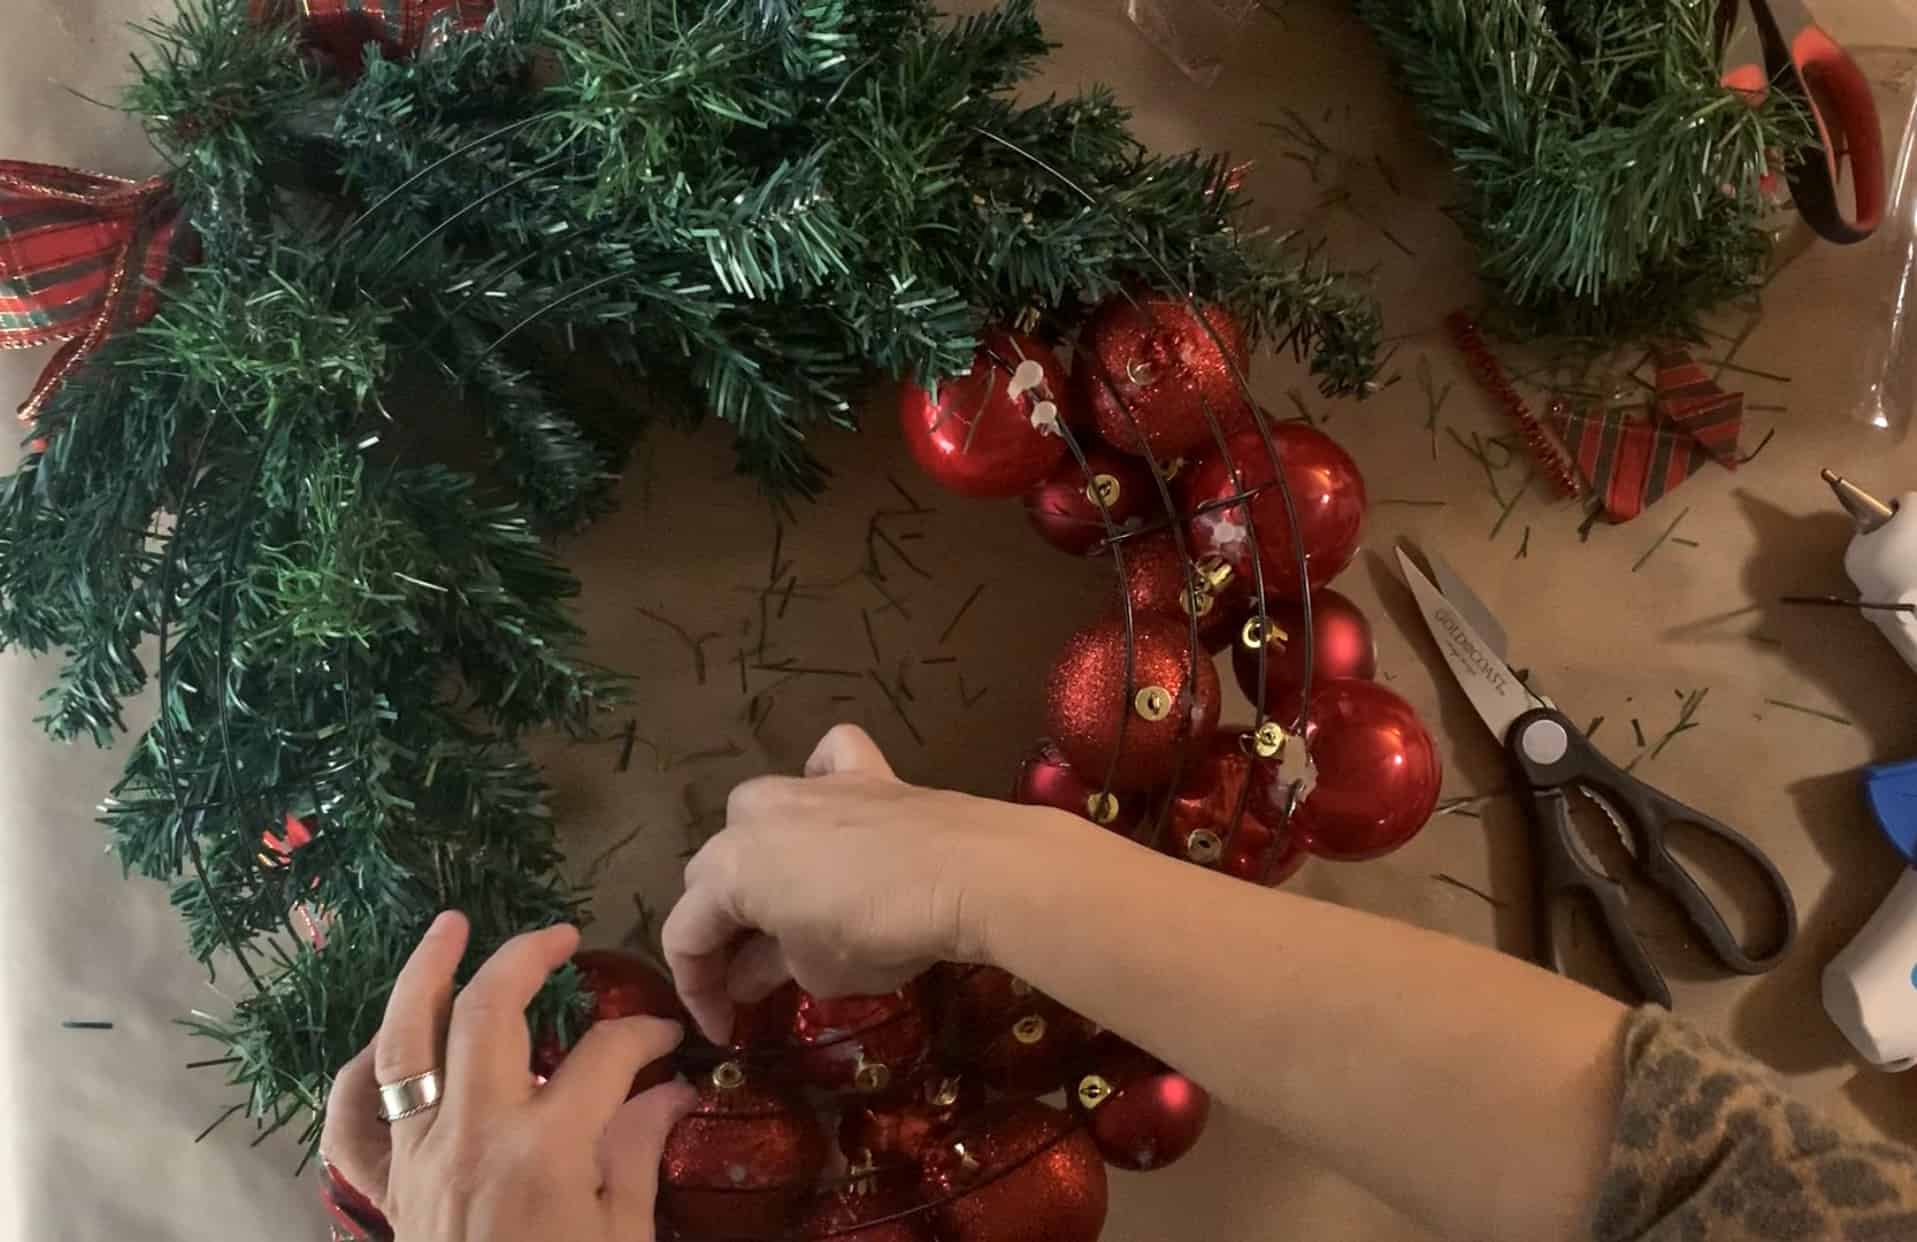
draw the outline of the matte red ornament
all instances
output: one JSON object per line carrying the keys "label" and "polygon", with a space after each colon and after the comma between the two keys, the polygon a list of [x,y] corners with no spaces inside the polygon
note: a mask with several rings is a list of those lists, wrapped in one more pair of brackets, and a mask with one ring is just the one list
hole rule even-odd
{"label": "matte red ornament", "polygon": [[1069,1093],[1068,1105],[1083,1119],[1104,1158],[1114,1166],[1134,1171],[1158,1169],[1177,1161],[1195,1147],[1208,1121],[1211,1100],[1203,1088],[1138,1048],[1108,1032],[1100,1036],[1089,1053],[1085,1068]]}
{"label": "matte red ornament", "polygon": [[784,1234],[804,1208],[826,1159],[826,1143],[813,1110],[800,1098],[748,1085],[739,1062],[726,1062],[700,1082],[697,1106],[669,1133],[661,1164],[659,1211],[685,1238],[773,1238]]}
{"label": "matte red ornament", "polygon": [[908,1191],[887,1187],[866,1188],[865,1183],[856,1183],[815,1198],[793,1231],[795,1238],[813,1242],[932,1242],[931,1213]]}
{"label": "matte red ornament", "polygon": [[1307,857],[1290,833],[1280,829],[1281,817],[1268,817],[1268,799],[1259,797],[1262,788],[1277,780],[1276,763],[1249,754],[1251,730],[1243,726],[1223,728],[1211,738],[1188,769],[1172,797],[1167,813],[1163,849],[1170,855],[1253,883],[1280,884],[1296,873]]}
{"label": "matte red ornament", "polygon": [[1312,693],[1306,728],[1306,742],[1316,768],[1316,785],[1303,797],[1292,816],[1291,827],[1309,853],[1341,861],[1360,861],[1385,855],[1409,842],[1432,816],[1441,790],[1442,764],[1432,737],[1408,702],[1381,685],[1356,679],[1327,682]]}
{"label": "matte red ornament", "polygon": [[967,375],[942,382],[936,396],[915,384],[905,384],[900,395],[901,426],[908,446],[921,468],[944,488],[967,496],[1015,496],[1045,481],[1066,454],[1059,404],[1066,401],[1067,374],[1050,347],[1034,338],[1003,332],[988,333]]}
{"label": "matte red ornament", "polygon": [[[1211,454],[1180,475],[1180,498],[1195,556],[1216,557],[1232,567],[1251,591],[1259,588],[1253,560],[1262,558],[1264,594],[1268,600],[1297,598],[1304,580],[1319,589],[1350,565],[1358,549],[1367,505],[1365,484],[1354,461],[1335,441],[1316,429],[1297,423],[1278,423],[1268,429],[1295,507],[1309,575],[1301,575],[1279,476],[1261,435],[1256,430],[1234,436],[1228,443],[1229,455]],[[1249,502],[1230,503],[1234,497],[1249,494]],[[1239,473],[1234,483],[1232,463]]]}
{"label": "matte red ornament", "polygon": [[1054,741],[1047,739],[1040,741],[1019,765],[1011,799],[1019,804],[1049,806],[1081,816],[1127,837],[1133,834],[1151,804],[1148,795],[1103,791],[1098,781],[1090,780],[1067,760]]}
{"label": "matte red ornament", "polygon": [[952,1042],[961,1058],[990,1087],[1006,1092],[1041,1093],[1056,1089],[1067,1081],[1071,1068],[1098,1031],[1095,1024],[1007,972],[989,967],[952,965],[946,968],[945,1006]]}
{"label": "matte red ornament", "polygon": [[[1295,716],[1298,693],[1305,681],[1304,619],[1301,605],[1286,600],[1267,603],[1263,625],[1255,611],[1238,627],[1233,646],[1233,667],[1239,686],[1254,705],[1261,704],[1267,717]],[[1371,624],[1357,605],[1336,591],[1325,587],[1311,593],[1312,683],[1342,678],[1373,679],[1376,671],[1376,650]],[[1263,699],[1259,697],[1260,647],[1263,651]]]}
{"label": "matte red ornament", "polygon": [[1091,1136],[1067,1114],[1037,1101],[1011,1102],[968,1120],[951,1139],[928,1153],[922,1169],[922,1196],[936,1206],[937,1230],[942,1242],[1096,1242],[1107,1214],[1108,1192],[1106,1167]]}
{"label": "matte red ornament", "polygon": [[832,1091],[882,1092],[908,1080],[930,1054],[933,1027],[925,1006],[923,984],[916,980],[893,994],[825,1000],[801,991],[792,1015],[791,1038],[797,1049],[792,1065],[805,1084]]}
{"label": "matte red ornament", "polygon": [[346,1179],[335,1166],[322,1158],[319,1186],[322,1201],[327,1211],[334,1237],[349,1242],[394,1242],[394,1231],[388,1220],[371,1199]]}
{"label": "matte red ornament", "polygon": [[1048,477],[1027,493],[1025,501],[1028,516],[1044,540],[1072,555],[1085,555],[1102,550],[1111,530],[1125,531],[1137,528],[1148,514],[1164,512],[1163,498],[1149,468],[1137,458],[1125,456],[1103,444],[1082,442],[1085,463],[1068,453]]}
{"label": "matte red ornament", "polygon": [[1090,779],[1106,780],[1118,791],[1144,790],[1170,782],[1178,766],[1181,748],[1202,743],[1216,728],[1220,701],[1219,678],[1206,651],[1193,652],[1187,625],[1161,616],[1134,616],[1129,660],[1126,628],[1121,618],[1099,621],[1072,636],[1049,674],[1045,694],[1048,731],[1068,760]]}
{"label": "matte red ornament", "polygon": [[1221,307],[1204,305],[1202,321],[1182,296],[1118,294],[1104,302],[1086,325],[1078,341],[1074,379],[1080,402],[1092,410],[1103,438],[1122,450],[1141,454],[1147,445],[1158,464],[1215,446],[1212,417],[1226,435],[1249,426],[1252,410],[1238,381],[1249,363],[1244,332]]}
{"label": "matte red ornament", "polygon": [[923,1079],[908,1100],[856,1103],[843,1112],[838,1133],[840,1149],[851,1166],[882,1169],[904,1163],[917,1164],[926,1151],[943,1139],[961,1119],[977,1111],[986,1102],[983,1080],[974,1074],[932,1074]]}
{"label": "matte red ornament", "polygon": [[1197,617],[1198,633],[1207,650],[1215,653],[1231,642],[1235,618],[1230,602],[1239,594],[1237,573],[1218,557],[1196,562],[1170,530],[1128,539],[1118,548],[1123,564],[1124,587],[1135,613],[1156,613],[1186,624],[1193,615]]}
{"label": "matte red ornament", "polygon": [[[597,949],[577,952],[571,961],[581,976],[582,987],[592,994],[593,1002],[584,1027],[574,1033],[574,1041],[596,1022],[639,1016],[656,1017],[683,1023],[687,1018],[673,984],[645,959],[624,951]],[[551,1078],[573,1045],[561,1045],[555,1033],[546,1030],[534,1041],[532,1071],[543,1078]],[[670,1060],[662,1059],[642,1069],[635,1077],[627,1098],[672,1080],[676,1073]]]}

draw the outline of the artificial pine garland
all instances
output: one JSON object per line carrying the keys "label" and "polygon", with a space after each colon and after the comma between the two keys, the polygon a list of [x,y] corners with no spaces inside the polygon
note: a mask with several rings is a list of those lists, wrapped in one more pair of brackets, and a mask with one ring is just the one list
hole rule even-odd
{"label": "artificial pine garland", "polygon": [[1759,285],[1770,253],[1762,180],[1813,138],[1807,116],[1787,94],[1774,90],[1759,99],[1723,85],[1721,8],[1717,0],[1356,0],[1356,9],[1380,39],[1434,140],[1447,150],[1465,189],[1457,214],[1478,247],[1480,273],[1503,314],[1500,327],[1521,336],[1585,337],[1603,343],[1693,334],[1700,314]]}
{"label": "artificial pine garland", "polygon": [[[518,739],[536,727],[585,732],[620,684],[577,657],[576,580],[537,534],[576,526],[606,509],[623,448],[646,424],[716,415],[735,427],[738,467],[777,495],[813,495],[824,481],[805,441],[822,424],[849,426],[869,376],[963,372],[982,327],[1032,313],[1057,331],[1122,286],[1173,287],[1228,306],[1253,334],[1306,355],[1329,391],[1359,391],[1372,379],[1379,324],[1369,302],[1282,239],[1234,229],[1239,200],[1222,160],[1146,153],[1108,92],[1019,104],[1008,93],[1048,50],[1027,0],[947,26],[920,0],[522,0],[477,28],[397,47],[312,47],[315,30],[248,14],[242,0],[180,0],[128,95],[168,166],[162,181],[58,196],[45,169],[0,198],[0,226],[46,211],[114,213],[130,253],[176,269],[157,294],[126,261],[32,409],[31,451],[0,493],[0,641],[64,658],[43,719],[55,738],[116,739],[127,699],[154,685],[159,712],[132,752],[103,816],[127,869],[171,884],[196,957],[231,954],[253,993],[200,1030],[225,1044],[248,1113],[267,1128],[304,1121],[311,1140],[330,1076],[376,1029],[391,978],[434,911],[457,906],[473,917],[475,963],[514,932],[586,913],[566,883],[541,781]],[[565,389],[573,353],[609,361],[644,399],[594,415]],[[535,1006],[534,1022],[564,1022],[577,984],[561,978]],[[476,468],[458,448],[472,427],[491,443],[491,466]],[[325,935],[299,934],[292,911],[314,911]]]}

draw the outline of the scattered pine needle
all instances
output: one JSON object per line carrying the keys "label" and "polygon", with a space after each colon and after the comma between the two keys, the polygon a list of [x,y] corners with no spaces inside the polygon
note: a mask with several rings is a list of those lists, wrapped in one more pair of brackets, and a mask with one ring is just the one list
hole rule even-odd
{"label": "scattered pine needle", "polygon": [[1766,703],[1783,709],[1818,718],[1836,724],[1848,727],[1854,727],[1854,722],[1848,718],[1835,713],[1774,698],[1765,698]]}
{"label": "scattered pine needle", "polygon": [[1633,565],[1631,572],[1638,572],[1664,544],[1668,540],[1691,510],[1688,505],[1671,523],[1652,545],[1643,553]]}

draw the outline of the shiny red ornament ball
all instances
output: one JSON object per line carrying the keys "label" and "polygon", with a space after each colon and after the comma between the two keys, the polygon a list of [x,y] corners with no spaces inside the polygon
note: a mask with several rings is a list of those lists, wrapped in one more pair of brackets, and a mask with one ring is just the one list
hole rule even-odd
{"label": "shiny red ornament ball", "polygon": [[1110,533],[1136,529],[1148,516],[1164,512],[1164,498],[1149,468],[1137,458],[1126,456],[1098,442],[1082,443],[1084,463],[1068,453],[1051,473],[1025,495],[1026,512],[1036,530],[1048,543],[1072,555],[1086,555],[1103,550]]}
{"label": "shiny red ornament ball", "polygon": [[1159,464],[1215,445],[1213,418],[1226,436],[1249,425],[1252,410],[1237,377],[1245,374],[1249,355],[1243,331],[1221,307],[1204,305],[1202,321],[1182,296],[1119,294],[1099,306],[1079,337],[1074,382],[1080,402],[1092,411],[1103,438],[1124,451],[1143,454],[1146,446]]}
{"label": "shiny red ornament ball", "polygon": [[927,1154],[922,1170],[922,1197],[935,1205],[936,1227],[942,1242],[1096,1242],[1107,1214],[1108,1188],[1105,1164],[1091,1136],[1068,1115],[1036,1100],[1008,1102],[969,1120],[947,1141]]}
{"label": "shiny red ornament ball", "polygon": [[[1262,436],[1255,430],[1231,437],[1225,454],[1213,453],[1179,476],[1179,494],[1192,548],[1198,557],[1216,557],[1233,568],[1251,592],[1260,589],[1253,561],[1262,561],[1264,595],[1268,600],[1297,598],[1306,580],[1315,591],[1348,567],[1358,551],[1367,504],[1365,484],[1354,461],[1335,441],[1316,429],[1297,423],[1278,423],[1268,428],[1294,506],[1309,573],[1301,575],[1279,476]],[[1241,494],[1252,499],[1232,503]]]}
{"label": "shiny red ornament ball", "polygon": [[[686,1015],[673,984],[643,958],[618,950],[597,949],[577,952],[572,960],[580,976],[582,987],[593,997],[585,1028],[597,1022],[645,1015],[685,1023]],[[534,1041],[532,1071],[543,1079],[552,1077],[572,1045],[562,1045],[554,1032],[544,1032]],[[663,1059],[643,1068],[633,1081],[628,1098],[676,1077],[671,1061]],[[584,1033],[584,1027],[575,1033],[574,1042]]]}
{"label": "shiny red ornament ball", "polygon": [[855,1183],[814,1198],[791,1234],[804,1242],[932,1242],[931,1215],[912,1193],[900,1188]]}
{"label": "shiny red ornament ball", "polygon": [[1315,786],[1301,799],[1292,816],[1291,827],[1310,854],[1341,861],[1361,861],[1389,854],[1413,838],[1433,814],[1441,789],[1442,764],[1432,737],[1410,705],[1385,687],[1361,680],[1329,681],[1311,695],[1305,739],[1316,770]]}
{"label": "shiny red ornament ball", "polygon": [[[1267,717],[1283,718],[1295,715],[1297,695],[1305,680],[1304,620],[1300,604],[1274,600],[1266,605],[1263,625],[1255,611],[1239,625],[1233,646],[1233,667],[1239,686],[1254,705],[1261,704]],[[1311,592],[1312,683],[1347,678],[1371,680],[1376,674],[1376,650],[1371,624],[1358,606],[1337,591],[1325,587]],[[1263,654],[1263,695],[1260,699],[1260,648]]]}
{"label": "shiny red ornament ball", "polygon": [[942,382],[936,396],[914,384],[905,384],[900,397],[901,424],[908,447],[923,470],[946,489],[972,497],[1015,496],[1045,481],[1066,454],[1061,408],[1066,400],[1067,375],[1051,348],[1034,338],[1003,332],[988,333],[967,375]]}
{"label": "shiny red ornament ball", "polygon": [[1106,791],[1074,767],[1054,742],[1048,739],[1041,741],[1019,764],[1011,800],[1024,805],[1043,805],[1067,811],[1128,837],[1134,832],[1148,810],[1151,801],[1146,795]]}
{"label": "shiny red ornament ball", "polygon": [[733,1049],[745,1054],[745,1063],[755,1066],[781,1059],[793,1025],[795,1013],[801,993],[796,983],[788,982],[755,1003],[736,1005],[730,1044]]}
{"label": "shiny red ornament ball", "polygon": [[1298,872],[1307,856],[1292,834],[1279,827],[1283,819],[1269,816],[1269,787],[1277,778],[1276,764],[1248,753],[1250,729],[1229,727],[1219,731],[1207,743],[1182,778],[1168,808],[1163,848],[1170,855],[1244,880],[1276,887]]}
{"label": "shiny red ornament ball", "polygon": [[1124,590],[1135,613],[1156,613],[1186,624],[1195,615],[1199,637],[1209,651],[1218,652],[1232,641],[1235,617],[1231,604],[1236,595],[1237,573],[1221,560],[1195,561],[1169,530],[1125,540],[1119,549]]}
{"label": "shiny red ornament ball", "polygon": [[894,993],[878,996],[852,997],[826,1000],[801,991],[794,1006],[790,1034],[796,1049],[791,1063],[804,1084],[831,1091],[882,1092],[908,1080],[930,1054],[933,1026],[925,1005],[923,984],[916,981]]}
{"label": "shiny red ornament ball", "polygon": [[1144,790],[1170,782],[1178,767],[1182,748],[1201,744],[1216,728],[1220,702],[1219,676],[1202,647],[1194,653],[1187,626],[1163,616],[1134,616],[1130,645],[1123,619],[1105,619],[1077,632],[1068,642],[1048,676],[1045,697],[1048,730],[1068,760],[1089,778],[1107,782],[1116,790]]}
{"label": "shiny red ornament ball", "polygon": [[975,1074],[931,1074],[920,1081],[915,1092],[907,1099],[853,1104],[842,1114],[838,1134],[840,1149],[853,1168],[885,1168],[903,1164],[915,1164],[962,1120],[985,1105],[984,1081]]}
{"label": "shiny red ornament ball", "polygon": [[393,1242],[395,1234],[390,1222],[369,1197],[347,1180],[334,1165],[322,1158],[319,1185],[322,1202],[326,1209],[335,1238],[350,1242]]}
{"label": "shiny red ornament ball", "polygon": [[659,1210],[684,1238],[771,1238],[783,1235],[803,1209],[826,1160],[826,1141],[813,1110],[802,1098],[749,1085],[738,1062],[726,1062],[700,1082],[697,1106],[669,1132],[661,1164]]}
{"label": "shiny red ornament ball", "polygon": [[952,1042],[967,1065],[991,1088],[1014,1093],[1043,1093],[1064,1085],[1074,1064],[1097,1033],[1097,1025],[1005,971],[990,967],[953,965],[946,968],[945,1009]]}
{"label": "shiny red ornament ball", "polygon": [[1165,1167],[1183,1157],[1196,1145],[1208,1121],[1211,1100],[1203,1088],[1117,1036],[1102,1034],[1088,1054],[1085,1067],[1069,1093],[1068,1105],[1083,1119],[1104,1158],[1114,1166],[1137,1172]]}

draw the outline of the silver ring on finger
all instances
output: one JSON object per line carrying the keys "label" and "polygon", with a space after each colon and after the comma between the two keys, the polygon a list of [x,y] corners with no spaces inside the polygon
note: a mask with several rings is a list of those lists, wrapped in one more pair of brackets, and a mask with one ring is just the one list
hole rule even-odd
{"label": "silver ring on finger", "polygon": [[441,1071],[434,1069],[389,1084],[381,1083],[378,1087],[380,1099],[379,1119],[388,1124],[426,1113],[438,1107],[443,1097],[443,1083]]}

